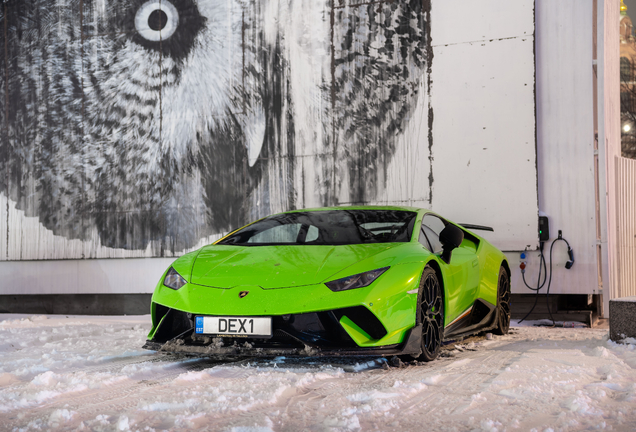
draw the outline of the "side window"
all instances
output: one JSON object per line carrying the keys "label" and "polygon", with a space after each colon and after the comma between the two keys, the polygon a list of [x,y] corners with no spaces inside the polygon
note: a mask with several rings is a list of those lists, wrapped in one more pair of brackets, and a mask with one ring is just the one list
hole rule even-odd
{"label": "side window", "polygon": [[440,253],[442,250],[442,245],[439,239],[439,235],[445,227],[445,222],[438,217],[431,214],[426,214],[423,219],[422,224],[422,230],[428,240],[430,244],[431,249],[430,250],[434,253]]}
{"label": "side window", "polygon": [[418,240],[426,249],[432,252],[434,250],[433,249],[424,233],[423,227],[420,231],[419,237]]}
{"label": "side window", "polygon": [[308,229],[306,237],[305,242],[312,242],[318,239],[318,237],[319,231],[317,227],[313,225],[310,225]]}

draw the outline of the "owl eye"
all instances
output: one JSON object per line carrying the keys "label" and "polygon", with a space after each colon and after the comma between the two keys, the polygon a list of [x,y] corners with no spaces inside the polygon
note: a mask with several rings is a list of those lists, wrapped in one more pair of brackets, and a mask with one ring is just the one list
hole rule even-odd
{"label": "owl eye", "polygon": [[179,14],[174,5],[167,0],[151,0],[142,4],[135,16],[135,27],[140,36],[149,41],[156,42],[170,38],[177,29],[179,21]]}
{"label": "owl eye", "polygon": [[128,33],[135,44],[151,52],[161,51],[164,55],[178,61],[186,58],[193,49],[197,37],[205,27],[207,18],[201,15],[198,9],[197,0],[125,0],[131,3],[127,9],[127,14],[124,20],[119,16],[113,18],[115,25],[125,22],[127,31],[134,25],[135,32]]}

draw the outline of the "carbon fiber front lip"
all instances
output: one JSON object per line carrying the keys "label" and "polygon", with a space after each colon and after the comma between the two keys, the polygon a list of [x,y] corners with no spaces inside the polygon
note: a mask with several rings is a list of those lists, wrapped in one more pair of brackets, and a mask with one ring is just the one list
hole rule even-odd
{"label": "carbon fiber front lip", "polygon": [[422,328],[420,324],[409,331],[405,342],[401,344],[389,345],[378,348],[348,348],[329,348],[323,349],[306,345],[302,348],[286,347],[253,347],[249,344],[228,346],[219,346],[212,344],[206,346],[185,344],[183,338],[175,338],[163,344],[152,341],[147,341],[142,348],[159,352],[192,354],[197,356],[214,357],[257,357],[290,356],[306,357],[321,356],[353,356],[370,357],[400,355],[408,355],[419,356],[421,349]]}

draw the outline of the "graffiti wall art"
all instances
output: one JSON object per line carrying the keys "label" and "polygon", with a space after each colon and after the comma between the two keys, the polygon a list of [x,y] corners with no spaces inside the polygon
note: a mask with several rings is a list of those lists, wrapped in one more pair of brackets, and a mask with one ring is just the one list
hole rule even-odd
{"label": "graffiti wall art", "polygon": [[[281,0],[4,0],[0,5],[0,191],[28,217],[36,217],[42,226],[63,238],[94,242],[100,247],[150,251],[152,256],[167,256],[196,246],[203,239],[229,231],[256,217],[293,208],[375,202],[381,193],[387,169],[426,89],[431,58],[429,27],[430,6],[427,1]],[[56,258],[78,258],[74,252],[61,250]]]}

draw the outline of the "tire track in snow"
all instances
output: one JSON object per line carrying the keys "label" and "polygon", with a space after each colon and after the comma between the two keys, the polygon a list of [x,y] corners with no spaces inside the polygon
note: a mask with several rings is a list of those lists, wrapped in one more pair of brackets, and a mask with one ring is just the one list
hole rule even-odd
{"label": "tire track in snow", "polygon": [[[7,420],[14,420],[8,422],[9,429],[16,428],[27,424],[31,421],[42,418],[48,418],[54,410],[63,408],[79,414],[78,418],[84,418],[105,412],[110,413],[132,408],[137,405],[141,396],[149,392],[155,392],[157,388],[172,381],[178,376],[184,373],[203,370],[220,364],[228,364],[227,362],[215,361],[208,359],[190,359],[170,364],[170,359],[162,358],[149,359],[151,360],[121,362],[116,365],[98,366],[79,370],[83,372],[89,370],[93,372],[122,371],[125,367],[147,364],[167,363],[166,367],[160,372],[143,371],[139,374],[152,374],[146,379],[136,379],[123,375],[123,379],[105,387],[70,393],[63,394],[48,402],[30,409],[20,409],[9,414],[14,414]],[[19,415],[14,412],[20,411]]]}
{"label": "tire track in snow", "polygon": [[[458,369],[453,366],[461,359],[471,359],[487,348],[477,345],[475,349],[459,352],[451,357],[443,357],[433,363],[421,363],[398,368],[390,367],[386,370],[371,370],[364,373],[364,380],[358,380],[358,374],[346,374],[327,379],[315,381],[296,387],[291,387],[281,394],[275,402],[256,409],[252,408],[246,413],[224,415],[214,420],[214,426],[227,428],[232,426],[262,424],[264,418],[274,411],[281,410],[281,414],[274,419],[274,430],[293,431],[309,428],[322,423],[329,413],[333,414],[355,408],[355,404],[351,403],[347,406],[339,406],[329,402],[347,396],[355,398],[356,394],[385,390],[392,387],[395,382],[403,380],[408,382],[414,375],[430,376],[432,372],[448,369]],[[360,424],[363,429],[374,428],[373,423],[360,418]],[[417,392],[413,397],[394,398],[405,404],[422,392]],[[491,366],[494,371],[500,370],[503,366],[491,362]],[[453,381],[461,381],[461,376],[456,373]],[[481,382],[491,378],[497,374],[482,377]],[[505,361],[501,356],[492,354],[491,358],[500,357],[502,365]],[[347,425],[335,426],[347,429]],[[471,372],[467,369],[466,374]]]}
{"label": "tire track in snow", "polygon": [[[91,365],[76,367],[70,369],[66,367],[58,369],[50,369],[50,371],[56,374],[72,374],[80,372],[89,373],[115,373],[127,366],[145,363],[151,363],[175,361],[163,357],[147,358],[154,354],[149,354],[142,357],[138,356],[124,357],[115,357],[95,365]],[[31,381],[22,381],[17,383],[8,385],[0,388],[3,391],[9,391],[11,392],[21,390],[30,385]]]}
{"label": "tire track in snow", "polygon": [[[464,356],[446,365],[440,369],[436,369],[434,374],[423,379],[424,383],[435,386],[437,385],[457,389],[461,389],[461,392],[467,394],[473,394],[478,391],[483,384],[499,375],[504,368],[508,365],[517,354],[512,352],[482,352]],[[441,398],[436,394],[436,405],[440,406],[445,404],[447,398]],[[402,409],[408,410],[418,407],[416,401],[413,401]],[[431,398],[433,395],[426,395],[425,400]]]}
{"label": "tire track in snow", "polygon": [[[395,409],[400,412],[399,427],[404,430],[417,429],[422,424],[410,422],[409,418],[421,418],[423,415],[431,419],[428,427],[433,427],[437,419],[443,423],[441,419],[453,414],[458,414],[470,406],[472,396],[480,393],[488,382],[496,378],[513,360],[518,354],[513,352],[478,352],[463,353],[459,358],[431,371],[426,373],[421,380],[429,387],[412,395],[400,398]],[[367,419],[361,422],[362,428],[371,427],[374,423],[374,419]],[[456,405],[459,397],[464,403]],[[434,387],[433,392],[430,387]]]}
{"label": "tire track in snow", "polygon": [[[399,405],[411,406],[417,404],[419,399],[424,399],[432,397],[426,390],[413,390],[413,395],[398,393],[394,396],[386,391],[402,380],[412,380],[414,375],[421,375],[423,379],[433,374],[445,374],[446,370],[457,369],[451,366],[458,362],[458,358],[442,358],[432,363],[422,363],[399,368],[390,368],[386,370],[375,370],[367,372],[364,380],[360,381],[353,373],[325,380],[318,381],[290,390],[277,402],[278,406],[282,405],[284,409],[277,426],[283,430],[302,429],[321,422],[326,417],[325,412],[333,414],[356,410],[356,398],[361,394],[363,399],[367,393],[371,399],[374,397],[385,398]],[[368,417],[373,413],[369,413],[363,416],[358,416],[359,423],[363,430],[374,428],[373,419]],[[459,353],[457,357],[470,359],[479,355],[480,347],[475,351],[467,351]],[[490,362],[492,371],[499,371],[505,360],[499,355],[492,355],[493,358],[498,357],[500,363]],[[465,373],[459,373],[463,369],[456,370],[452,381],[459,381],[473,369],[465,369]],[[342,400],[344,395],[345,400],[350,399],[347,406],[339,406],[329,402],[336,399]],[[481,382],[494,375],[483,375],[476,381]],[[264,413],[252,413],[254,420]],[[335,426],[345,428],[349,426],[340,424]],[[293,428],[288,428],[286,424],[293,424]],[[272,411],[271,406],[267,410]]]}

